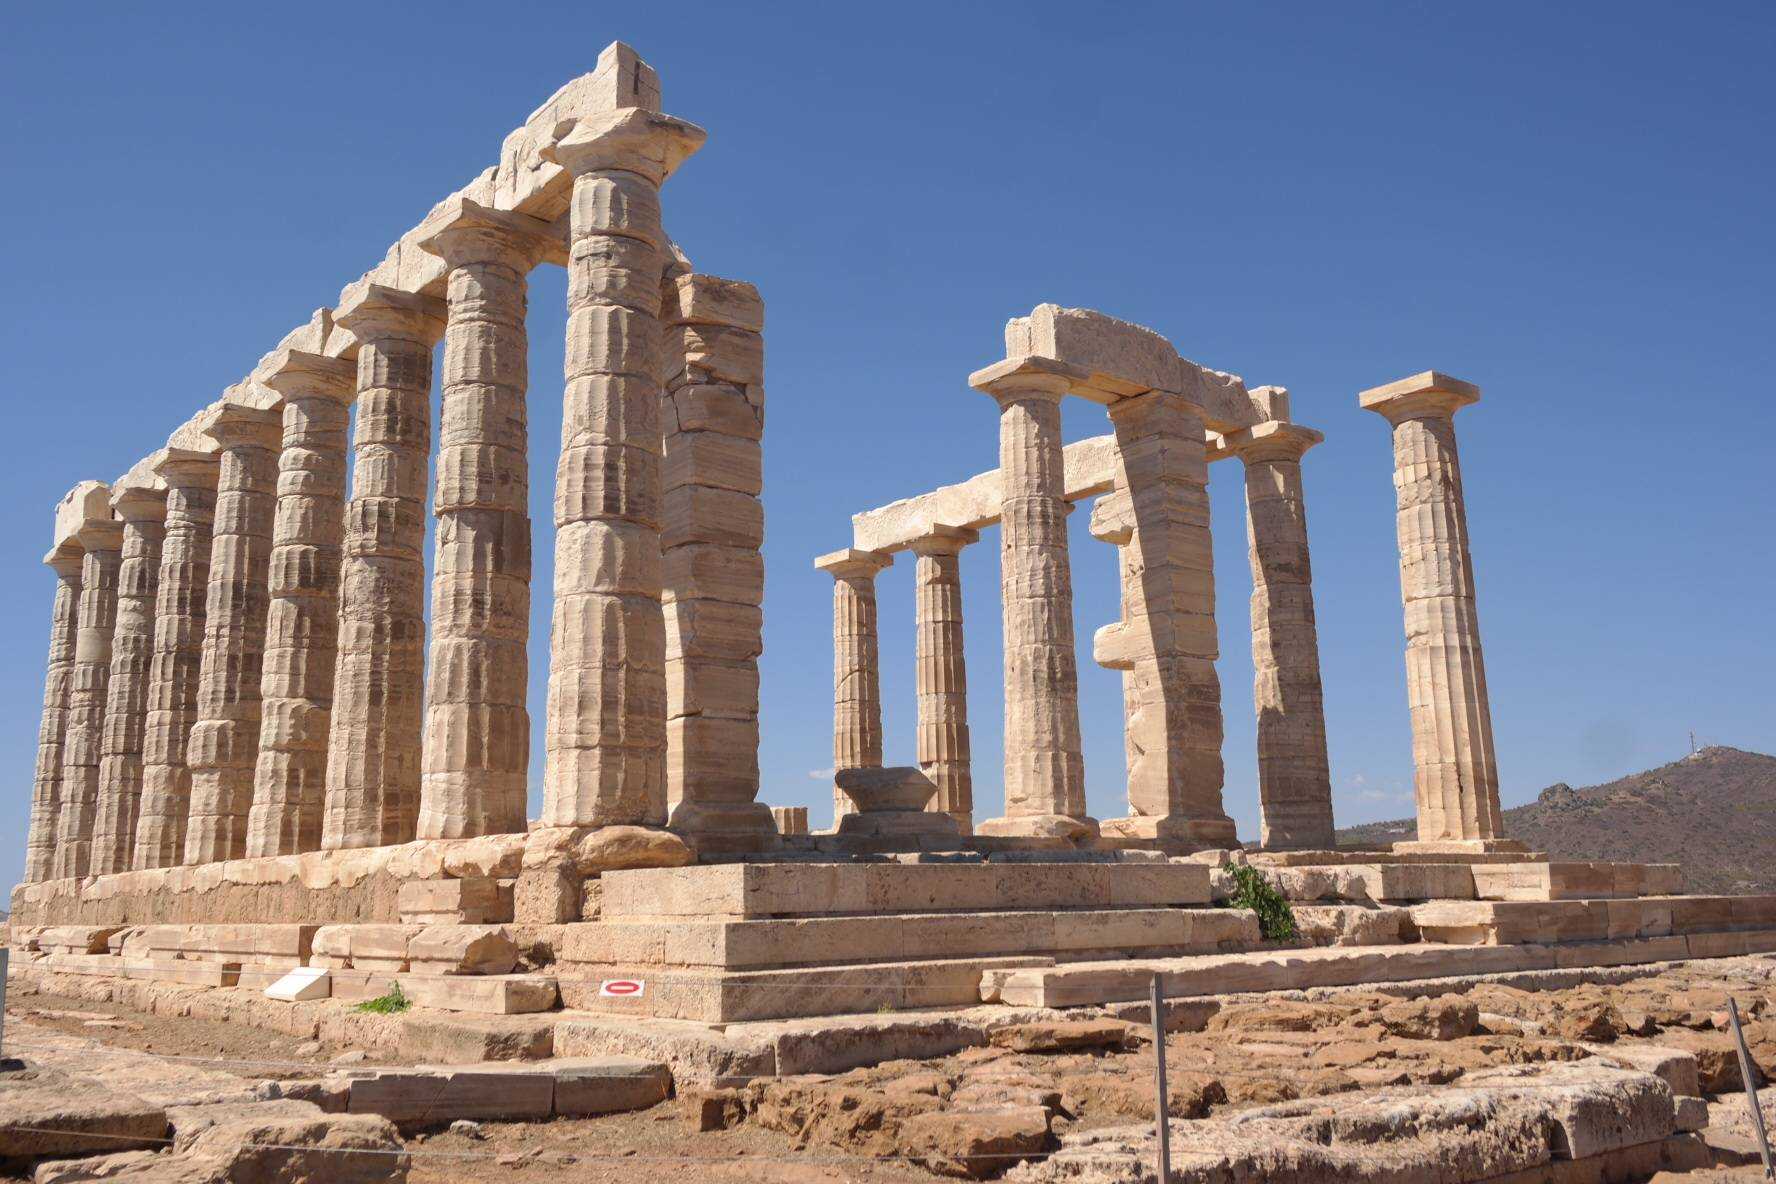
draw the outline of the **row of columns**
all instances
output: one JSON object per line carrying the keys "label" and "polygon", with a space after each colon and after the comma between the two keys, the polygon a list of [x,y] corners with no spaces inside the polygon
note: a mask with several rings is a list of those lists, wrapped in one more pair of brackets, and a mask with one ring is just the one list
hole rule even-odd
{"label": "row of columns", "polygon": [[[529,270],[546,257],[568,264],[569,297],[563,439],[555,503],[557,532],[544,820],[548,825],[666,824],[670,747],[675,827],[756,842],[776,829],[755,796],[762,524],[757,474],[762,418],[762,306],[751,286],[680,273],[670,311],[662,308],[671,248],[660,223],[659,186],[703,140],[701,129],[649,110],[626,108],[582,119],[549,150],[573,177],[567,252],[545,222],[453,198],[421,245],[447,262],[444,299],[365,284],[333,316],[355,339],[355,361],[286,349],[262,373],[277,410],[227,400],[200,425],[214,450],[166,449],[148,480],[125,486],[48,559],[58,578],[26,871],[30,880],[525,830],[529,757],[528,656],[531,556],[527,465],[525,292]],[[444,338],[429,663],[423,561],[433,347]],[[678,695],[674,738],[668,743],[666,605],[675,599],[675,684],[703,703],[725,690],[707,722]],[[674,498],[662,499],[664,377],[676,374]],[[663,576],[663,507],[680,526],[684,572]],[[750,774],[721,779],[722,764],[744,763],[750,745]],[[736,488],[735,456],[753,475]],[[346,498],[347,445],[355,478]]]}
{"label": "row of columns", "polygon": [[[1085,809],[1059,408],[1069,379],[1044,359],[1024,357],[982,371],[972,380],[1000,406],[1001,580],[1004,638],[1005,814],[978,825],[981,834],[1196,846],[1226,845],[1238,841],[1222,802],[1222,728],[1207,479],[1208,452],[1201,409],[1181,395],[1156,390],[1111,404],[1117,458],[1114,488],[1094,507],[1092,534],[1119,547],[1123,616],[1094,639],[1099,662],[1124,672],[1129,816],[1099,823]],[[1471,385],[1430,373],[1363,394],[1361,404],[1386,416],[1394,428],[1400,552],[1420,842],[1484,845],[1500,842],[1497,782],[1452,414],[1479,394]],[[1279,419],[1225,435],[1221,448],[1245,469],[1262,847],[1269,849],[1330,849],[1335,842],[1301,459],[1322,435]],[[958,555],[977,532],[942,526],[910,544],[916,556],[918,764],[940,788],[931,806],[969,825],[972,814]],[[883,756],[875,577],[893,561],[889,554],[848,550],[815,561],[834,578],[835,767],[878,767]],[[1271,387],[1259,393],[1285,407],[1286,392]],[[844,814],[849,800],[835,790],[835,812]]]}

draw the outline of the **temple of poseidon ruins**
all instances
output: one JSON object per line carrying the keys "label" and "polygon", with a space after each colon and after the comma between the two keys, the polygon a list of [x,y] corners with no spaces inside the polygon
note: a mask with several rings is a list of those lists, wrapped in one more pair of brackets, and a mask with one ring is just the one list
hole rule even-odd
{"label": "temple of poseidon ruins", "polygon": [[[1456,433],[1457,412],[1481,398],[1476,385],[1430,370],[1355,395],[1391,434],[1418,836],[1388,849],[1335,849],[1302,460],[1322,435],[1294,418],[1288,393],[1185,359],[1157,332],[1092,311],[1037,303],[967,381],[999,409],[998,467],[858,515],[813,565],[833,579],[835,826],[811,831],[806,809],[760,801],[758,693],[763,597],[764,307],[753,284],[706,273],[671,235],[666,183],[703,145],[702,128],[662,112],[657,73],[618,43],[507,136],[494,163],[436,206],[379,261],[224,390],[113,482],[82,481],[55,507],[48,668],[23,882],[13,893],[12,971],[225,1000],[240,1021],[298,1032],[398,984],[419,1015],[546,1025],[559,1056],[625,1051],[649,1025],[694,1020],[725,1041],[746,1022],[940,1007],[1105,1005],[1143,999],[1157,970],[1174,996],[1705,958],[1776,949],[1776,897],[1686,896],[1679,867],[1551,860],[1504,835]],[[1238,463],[1246,476],[1261,835],[1244,849],[1224,808],[1222,712],[1207,477],[1212,463]],[[554,496],[553,626],[532,640],[526,286],[538,266],[568,269],[564,417]],[[1128,795],[1120,817],[1087,816],[1071,573],[1074,561],[1119,565],[1122,609],[1092,636],[1085,659],[1122,672]],[[974,784],[958,555],[996,533],[1002,568],[1004,787]],[[902,556],[916,567],[917,767],[884,768],[875,577]],[[1265,936],[1254,911],[1230,906],[1230,864],[1256,865],[1294,902],[1298,936]],[[527,819],[530,711],[547,712],[541,818]],[[1060,406],[1070,398],[1102,405],[1105,433],[1063,445]],[[1101,552],[1070,555],[1067,516],[1084,500]],[[528,668],[547,649],[547,702],[527,703]],[[434,348],[442,340],[441,416],[431,424]],[[435,573],[426,587],[426,531],[435,531]],[[295,967],[302,985],[266,994]]]}

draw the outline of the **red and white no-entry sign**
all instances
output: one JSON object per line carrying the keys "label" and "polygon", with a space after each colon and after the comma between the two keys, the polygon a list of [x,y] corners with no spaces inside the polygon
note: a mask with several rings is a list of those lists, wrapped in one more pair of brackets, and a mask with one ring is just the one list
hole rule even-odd
{"label": "red and white no-entry sign", "polygon": [[644,980],[606,980],[601,982],[599,993],[601,997],[610,997],[619,998],[640,996],[644,993],[645,985]]}

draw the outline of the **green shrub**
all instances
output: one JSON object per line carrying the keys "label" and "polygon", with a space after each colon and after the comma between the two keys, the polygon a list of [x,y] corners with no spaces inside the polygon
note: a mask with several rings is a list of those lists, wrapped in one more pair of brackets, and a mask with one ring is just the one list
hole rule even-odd
{"label": "green shrub", "polygon": [[411,1002],[405,995],[398,983],[393,983],[387,993],[379,997],[365,1001],[357,1005],[355,1011],[380,1014],[398,1014],[406,1011],[412,1006]]}
{"label": "green shrub", "polygon": [[1230,907],[1251,909],[1257,914],[1262,936],[1268,940],[1291,940],[1298,937],[1299,932],[1288,901],[1276,886],[1257,869],[1249,865],[1234,864],[1227,867],[1235,882],[1236,890],[1228,903]]}

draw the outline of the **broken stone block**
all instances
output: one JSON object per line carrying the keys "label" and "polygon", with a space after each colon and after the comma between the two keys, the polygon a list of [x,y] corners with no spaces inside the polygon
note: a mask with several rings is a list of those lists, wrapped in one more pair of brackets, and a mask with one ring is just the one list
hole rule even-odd
{"label": "broken stone block", "polygon": [[403,975],[396,980],[415,1007],[500,1015],[546,1011],[555,1007],[560,997],[554,977],[519,975],[473,975],[449,976]]}
{"label": "broken stone block", "polygon": [[508,929],[496,926],[456,924],[427,925],[408,942],[408,954],[411,971],[416,974],[474,975],[480,974],[499,975],[510,973],[517,963],[519,952]]}

